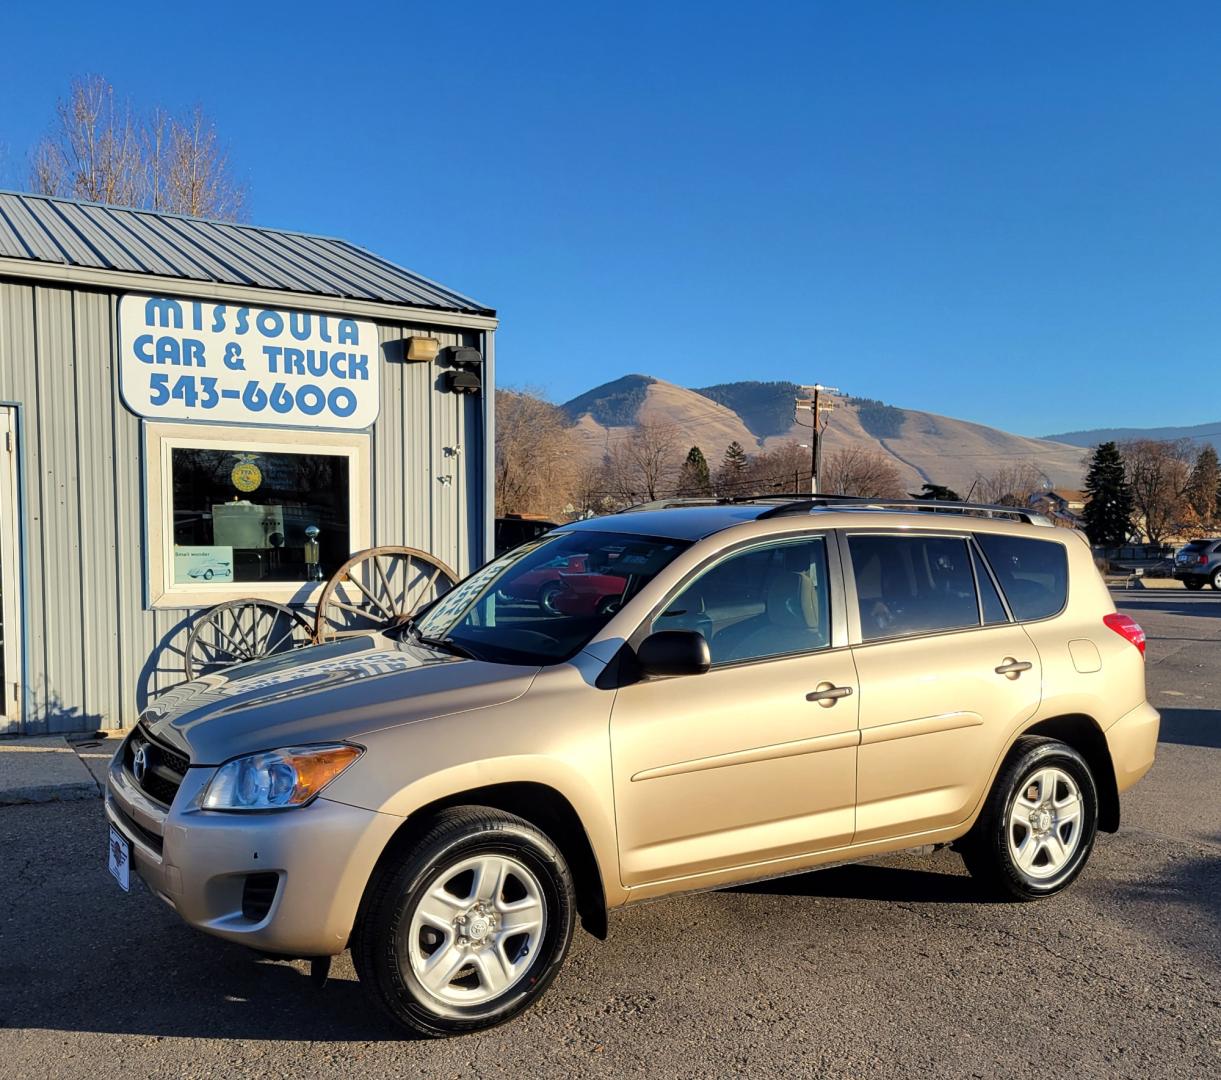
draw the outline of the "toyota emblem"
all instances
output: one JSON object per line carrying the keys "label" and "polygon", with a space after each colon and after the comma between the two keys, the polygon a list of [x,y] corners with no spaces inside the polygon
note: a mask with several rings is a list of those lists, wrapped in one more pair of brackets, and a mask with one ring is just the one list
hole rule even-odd
{"label": "toyota emblem", "polygon": [[134,750],[132,762],[132,770],[135,777],[138,782],[142,782],[147,771],[149,762],[147,744],[141,743]]}

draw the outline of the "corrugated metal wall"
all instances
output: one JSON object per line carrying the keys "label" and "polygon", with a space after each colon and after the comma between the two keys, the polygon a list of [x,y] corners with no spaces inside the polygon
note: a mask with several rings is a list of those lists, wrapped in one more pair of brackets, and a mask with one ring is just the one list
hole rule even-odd
{"label": "corrugated metal wall", "polygon": [[[23,405],[20,466],[23,483],[25,732],[30,733],[79,731],[131,725],[148,698],[181,679],[181,649],[196,611],[144,609],[142,422],[121,404],[115,351],[118,293],[0,281],[0,401]],[[424,331],[446,345],[481,345],[481,333],[414,324],[378,326],[383,352],[381,413],[371,435],[372,543],[412,545],[431,552],[463,574],[479,556],[483,524],[480,494],[484,455],[480,396],[440,392],[438,365],[403,362],[403,338]]]}

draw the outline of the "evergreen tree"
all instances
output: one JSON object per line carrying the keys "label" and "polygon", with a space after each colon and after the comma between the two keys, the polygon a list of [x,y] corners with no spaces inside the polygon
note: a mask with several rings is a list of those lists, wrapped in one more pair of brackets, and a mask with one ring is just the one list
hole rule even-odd
{"label": "evergreen tree", "polygon": [[740,473],[746,469],[748,462],[747,454],[742,446],[738,441],[734,440],[727,448],[724,455],[722,467],[734,473]]}
{"label": "evergreen tree", "polygon": [[912,497],[923,500],[946,501],[962,501],[961,496],[953,490],[943,485],[928,483],[924,483],[920,494],[912,493]]}
{"label": "evergreen tree", "polygon": [[1211,525],[1218,515],[1218,501],[1221,494],[1221,466],[1216,449],[1210,444],[1206,444],[1199,453],[1188,479],[1185,493],[1188,503],[1197,516],[1201,525]]}
{"label": "evergreen tree", "polygon": [[1088,498],[1084,512],[1084,530],[1093,544],[1106,547],[1119,547],[1127,541],[1131,533],[1134,508],[1133,495],[1125,474],[1124,462],[1116,443],[1110,440],[1096,447],[1091,459],[1085,485]]}
{"label": "evergreen tree", "polygon": [[678,488],[680,496],[704,496],[712,494],[712,483],[708,464],[699,446],[691,446],[680,472]]}
{"label": "evergreen tree", "polygon": [[722,494],[741,494],[740,489],[745,482],[749,462],[746,452],[740,443],[735,440],[726,447],[718,477],[718,481]]}

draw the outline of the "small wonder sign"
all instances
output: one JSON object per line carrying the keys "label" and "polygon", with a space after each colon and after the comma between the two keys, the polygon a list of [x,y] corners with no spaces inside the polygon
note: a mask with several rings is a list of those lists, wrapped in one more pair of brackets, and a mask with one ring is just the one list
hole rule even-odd
{"label": "small wonder sign", "polygon": [[379,346],[376,326],[370,322],[302,311],[241,306],[128,293],[119,301],[120,381],[123,400],[138,415],[151,418],[298,427],[356,429],[369,428],[379,413]]}

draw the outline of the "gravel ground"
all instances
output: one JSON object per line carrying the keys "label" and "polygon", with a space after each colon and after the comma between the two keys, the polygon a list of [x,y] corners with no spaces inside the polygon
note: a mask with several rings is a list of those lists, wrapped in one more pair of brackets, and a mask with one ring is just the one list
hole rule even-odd
{"label": "gravel ground", "polygon": [[722,1076],[787,1072],[842,1077],[1209,1077],[1221,1075],[1221,642],[1221,595],[1116,595],[1150,629],[1149,696],[1166,714],[1158,765],[1125,802],[1125,828],[1102,841],[1076,887],[1054,900],[1028,905],[992,904],[979,897],[953,853],[909,856],[644,906],[614,916],[606,944],[579,933],[565,969],[540,1005],[510,1026],[442,1043],[403,1041],[365,1003],[346,955],[337,960],[330,984],[315,989],[299,964],[271,962],[192,931],[139,886],[125,897],[107,876],[99,802],[0,808],[0,928],[0,1076],[20,1077],[587,1076]]}

